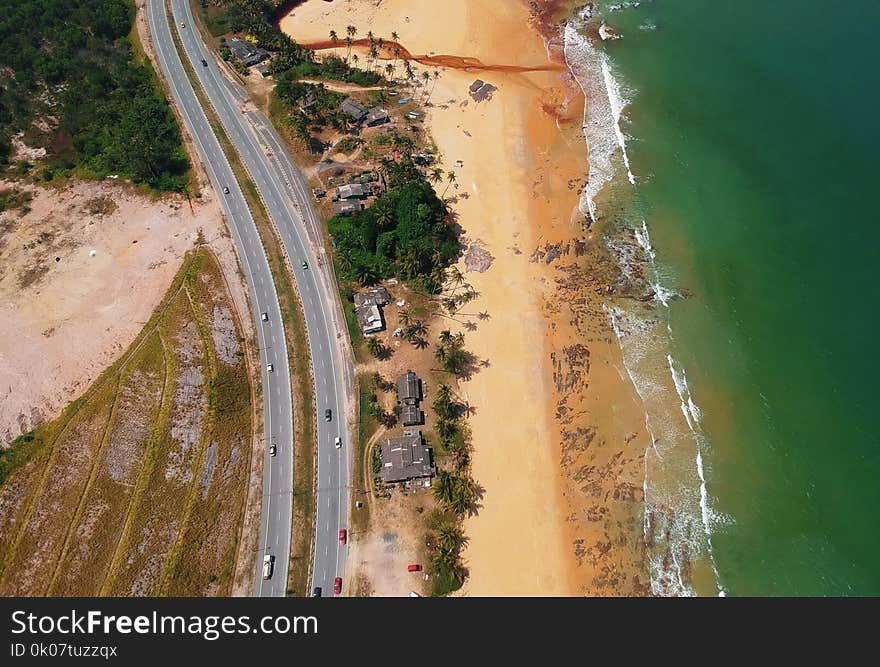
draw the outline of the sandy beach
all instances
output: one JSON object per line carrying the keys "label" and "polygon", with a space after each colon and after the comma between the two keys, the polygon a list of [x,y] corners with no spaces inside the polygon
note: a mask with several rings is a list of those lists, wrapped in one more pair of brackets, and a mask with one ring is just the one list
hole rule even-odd
{"label": "sandy beach", "polygon": [[[344,36],[346,25],[355,25],[361,38],[369,31],[388,40],[394,30],[417,71],[440,71],[425,122],[441,154],[443,169],[455,171],[456,183],[448,192],[467,244],[480,246],[495,258],[486,273],[468,272],[466,277],[480,295],[467,309],[491,315],[465,334],[467,348],[489,363],[460,388],[476,412],[469,420],[474,442],[473,475],[485,491],[478,514],[464,522],[469,541],[463,556],[470,575],[461,592],[471,596],[643,594],[641,479],[647,437],[638,398],[621,364],[620,353],[602,309],[601,294],[613,270],[602,257],[576,206],[588,169],[582,130],[583,102],[566,80],[567,67],[547,49],[527,2],[452,0],[443,3],[397,0],[332,2],[307,0],[281,22],[282,29],[303,45],[325,42],[331,29]],[[497,87],[490,99],[476,102],[467,89],[477,77]]]}

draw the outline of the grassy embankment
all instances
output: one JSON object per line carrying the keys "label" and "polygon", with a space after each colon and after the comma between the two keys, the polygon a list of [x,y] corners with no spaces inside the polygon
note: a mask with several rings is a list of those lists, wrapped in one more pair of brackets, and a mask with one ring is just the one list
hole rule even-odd
{"label": "grassy embankment", "polygon": [[204,247],[190,252],[161,303],[127,351],[54,420],[17,439],[0,459],[0,595],[228,595],[242,518],[252,437],[252,391],[243,352],[241,333],[216,259]]}
{"label": "grassy embankment", "polygon": [[274,227],[256,187],[223,127],[184,53],[172,22],[171,31],[190,80],[228,161],[244,194],[261,238],[266,254],[280,303],[287,341],[294,411],[294,479],[291,554],[287,590],[290,595],[305,596],[309,591],[309,573],[314,532],[314,494],[316,439],[314,388],[312,382],[311,361],[303,312],[289,266]]}

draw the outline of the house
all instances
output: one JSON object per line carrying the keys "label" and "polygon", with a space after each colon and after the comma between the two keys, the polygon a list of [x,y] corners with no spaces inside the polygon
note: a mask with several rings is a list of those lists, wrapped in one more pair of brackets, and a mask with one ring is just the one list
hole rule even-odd
{"label": "house", "polygon": [[372,127],[381,125],[390,122],[390,115],[383,109],[376,107],[369,110],[365,118],[366,125]]}
{"label": "house", "polygon": [[405,427],[419,425],[423,424],[423,414],[419,407],[415,405],[402,405],[400,413],[400,422]]}
{"label": "house", "polygon": [[419,430],[404,429],[402,437],[389,438],[380,446],[381,474],[382,481],[386,483],[401,482],[419,478],[432,477],[435,473],[431,448],[427,446]]}
{"label": "house", "polygon": [[358,200],[341,200],[336,202],[335,207],[337,214],[342,215],[350,215],[355,212],[361,211],[363,208],[363,203]]}
{"label": "house", "polygon": [[[382,315],[381,307],[390,301],[390,296],[384,287],[375,287],[354,295],[355,313],[363,333],[368,334],[383,330],[385,325]],[[338,202],[342,204],[349,203],[360,205],[360,202]]]}
{"label": "house", "polygon": [[370,304],[355,309],[356,316],[361,327],[362,331],[365,335],[382,331],[385,327],[381,311],[376,304]]}
{"label": "house", "polygon": [[269,53],[265,50],[241,39],[234,38],[227,41],[227,44],[232,54],[247,67],[253,66],[265,60],[269,57]]}
{"label": "house", "polygon": [[271,76],[270,68],[268,63],[264,63],[259,65],[255,68],[258,73],[264,78]]}
{"label": "house", "polygon": [[341,110],[351,118],[356,123],[362,122],[368,113],[366,109],[355,101],[350,98],[346,98],[341,105]]}
{"label": "house", "polygon": [[433,163],[434,159],[431,155],[413,153],[410,157],[411,157],[414,163],[419,166],[427,166]]}
{"label": "house", "polygon": [[339,186],[337,189],[337,196],[339,200],[348,199],[360,199],[365,197],[367,193],[364,187],[361,183],[353,183]]}
{"label": "house", "polygon": [[416,406],[422,398],[421,387],[421,380],[411,369],[397,379],[397,387],[398,401],[405,405]]}
{"label": "house", "polygon": [[354,302],[356,307],[372,304],[383,306],[390,302],[390,295],[385,287],[377,286],[358,293],[353,296]]}

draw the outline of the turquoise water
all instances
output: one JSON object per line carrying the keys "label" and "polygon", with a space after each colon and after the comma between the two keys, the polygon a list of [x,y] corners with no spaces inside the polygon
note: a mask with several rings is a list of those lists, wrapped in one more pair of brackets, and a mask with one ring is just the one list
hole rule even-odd
{"label": "turquoise water", "polygon": [[832,5],[815,1],[709,2],[702,0],[658,0],[612,12],[601,2],[603,14],[625,37],[602,45],[629,102],[620,121],[636,186],[626,202],[629,225],[646,220],[661,282],[672,289],[687,289],[691,298],[672,301],[668,310],[670,354],[686,373],[689,391],[699,409],[711,552],[693,553],[696,561],[714,560],[716,584],[694,580],[694,592],[714,595],[716,585],[731,595],[880,595],[880,441],[877,436],[878,316],[875,275],[878,265],[875,158],[880,152],[880,95],[872,33],[880,22],[880,3],[851,1]]}

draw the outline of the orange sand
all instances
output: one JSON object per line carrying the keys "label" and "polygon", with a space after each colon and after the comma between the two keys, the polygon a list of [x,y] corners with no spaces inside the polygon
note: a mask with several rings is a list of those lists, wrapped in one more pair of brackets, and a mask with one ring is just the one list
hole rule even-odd
{"label": "orange sand", "polygon": [[[632,582],[634,542],[631,507],[610,509],[596,521],[587,511],[601,495],[611,504],[621,480],[640,485],[638,457],[615,456],[628,436],[632,452],[644,452],[643,418],[631,386],[620,371],[619,353],[596,301],[584,298],[591,308],[581,321],[569,312],[555,281],[561,278],[559,265],[529,259],[539,246],[584,237],[576,207],[588,168],[577,100],[560,116],[560,106],[570,94],[560,75],[564,68],[549,59],[543,40],[530,23],[528,5],[507,0],[402,0],[326,2],[309,0],[283,19],[281,28],[302,44],[326,42],[331,28],[344,38],[346,25],[355,25],[360,39],[370,30],[387,41],[394,30],[417,72],[441,70],[425,122],[443,157],[443,168],[455,171],[457,182],[446,194],[458,196],[453,208],[469,242],[479,244],[495,257],[486,273],[467,272],[467,279],[481,296],[464,310],[491,314],[474,332],[465,332],[467,348],[489,363],[460,388],[476,412],[469,420],[474,440],[473,476],[485,490],[479,513],[464,523],[469,542],[463,557],[470,574],[462,592],[471,596],[606,594],[633,592],[620,582]],[[586,327],[596,331],[589,373],[602,378],[601,399],[584,373],[569,388],[559,384],[551,354],[560,359]],[[570,429],[574,412],[600,435],[588,457],[607,458],[606,475],[585,491],[583,452],[567,451],[561,428]],[[468,86],[478,77],[498,87],[491,100],[477,103],[468,96]],[[559,401],[566,398],[574,409],[564,420],[557,419]],[[360,48],[360,65],[367,63],[366,49]],[[610,558],[617,576],[608,576]]]}

